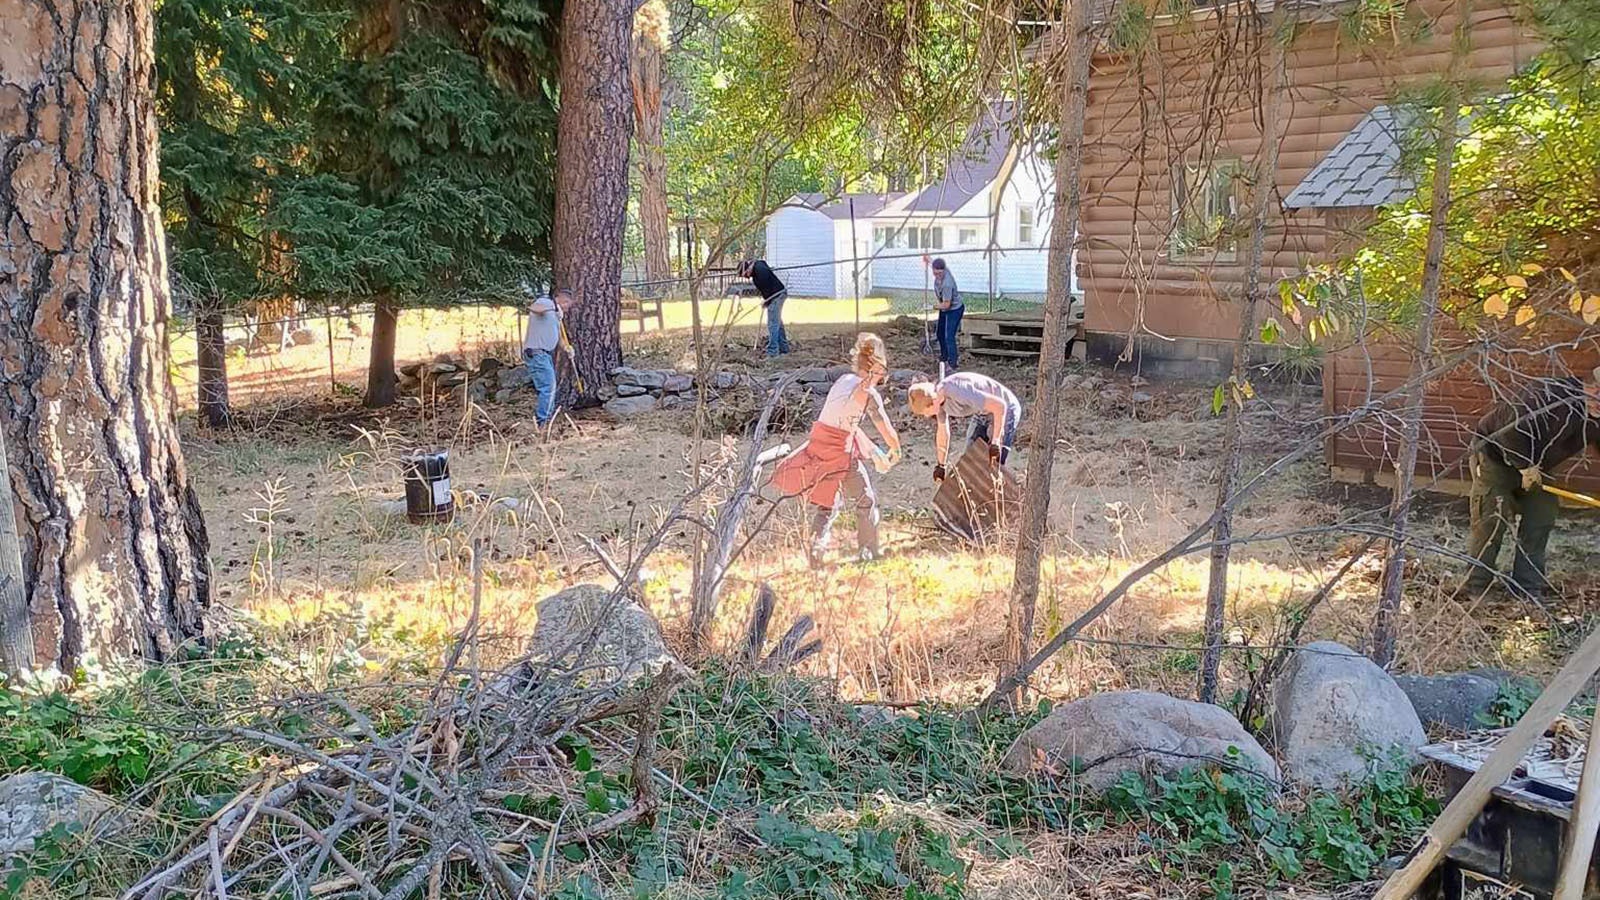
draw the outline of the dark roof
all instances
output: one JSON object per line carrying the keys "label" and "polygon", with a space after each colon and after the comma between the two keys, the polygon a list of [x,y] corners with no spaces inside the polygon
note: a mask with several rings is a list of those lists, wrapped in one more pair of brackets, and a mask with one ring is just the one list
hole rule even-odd
{"label": "dark roof", "polygon": [[866,192],[840,195],[836,197],[830,194],[813,192],[796,194],[788,205],[798,205],[821,213],[835,220],[847,220],[851,214],[851,201],[854,200],[854,212],[857,219],[873,216],[889,203],[904,196],[906,192]]}
{"label": "dark roof", "polygon": [[1012,124],[1014,106],[1007,102],[991,104],[979,120],[970,129],[961,146],[952,154],[943,177],[937,182],[921,190],[904,208],[906,212],[947,213],[957,210],[986,188],[998,175],[1014,139]]}
{"label": "dark roof", "polygon": [[1410,177],[1397,169],[1401,156],[1401,135],[1410,126],[1388,106],[1378,106],[1366,115],[1311,171],[1284,199],[1284,207],[1292,209],[1370,208],[1382,206],[1409,197],[1417,187]]}

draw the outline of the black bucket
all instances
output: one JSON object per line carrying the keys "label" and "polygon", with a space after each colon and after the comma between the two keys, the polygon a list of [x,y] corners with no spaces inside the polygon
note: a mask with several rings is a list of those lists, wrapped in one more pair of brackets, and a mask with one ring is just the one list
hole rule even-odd
{"label": "black bucket", "polygon": [[408,520],[414,524],[447,523],[453,519],[453,505],[448,465],[448,450],[412,456],[405,461],[403,470]]}

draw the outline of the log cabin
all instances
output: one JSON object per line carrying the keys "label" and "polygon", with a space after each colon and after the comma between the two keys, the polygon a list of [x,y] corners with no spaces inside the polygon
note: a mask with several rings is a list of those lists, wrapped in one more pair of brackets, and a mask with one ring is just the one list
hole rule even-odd
{"label": "log cabin", "polygon": [[[1097,0],[1102,39],[1092,64],[1085,129],[1084,186],[1078,277],[1085,295],[1084,332],[1090,359],[1135,367],[1145,373],[1225,378],[1237,337],[1247,236],[1238,233],[1252,165],[1260,146],[1261,31],[1248,23],[1246,3],[1197,4],[1178,15],[1162,0],[1158,12]],[[1450,64],[1458,5],[1452,0],[1392,0],[1382,3],[1300,1],[1286,14],[1294,29],[1284,49],[1288,83],[1279,110],[1281,139],[1264,263],[1264,295],[1275,296],[1272,284],[1351,247],[1375,208],[1412,193],[1414,184],[1399,170],[1393,99],[1438,78]],[[1478,0],[1468,12],[1470,41],[1457,71],[1492,90],[1543,49],[1506,0]]]}

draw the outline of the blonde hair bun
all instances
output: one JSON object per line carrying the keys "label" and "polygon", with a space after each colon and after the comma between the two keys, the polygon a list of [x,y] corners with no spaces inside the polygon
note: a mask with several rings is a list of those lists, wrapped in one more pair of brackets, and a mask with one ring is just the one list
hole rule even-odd
{"label": "blonde hair bun", "polygon": [[885,345],[881,338],[870,332],[859,333],[851,353],[852,367],[856,374],[863,377],[877,371],[887,372],[887,358]]}

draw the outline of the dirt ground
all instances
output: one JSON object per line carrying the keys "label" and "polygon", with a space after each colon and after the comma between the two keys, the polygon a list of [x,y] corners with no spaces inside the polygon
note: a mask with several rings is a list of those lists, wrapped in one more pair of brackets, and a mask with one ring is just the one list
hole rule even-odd
{"label": "dirt ground", "polygon": [[[679,407],[618,423],[596,409],[578,414],[544,438],[532,429],[531,398],[480,407],[407,403],[379,417],[360,410],[350,389],[334,394],[287,368],[270,395],[245,393],[238,426],[219,436],[188,427],[188,459],[207,511],[222,601],[252,619],[304,635],[310,648],[334,638],[380,657],[387,639],[440,640],[463,621],[470,603],[469,549],[476,541],[485,555],[485,612],[511,651],[530,632],[536,602],[562,585],[607,579],[583,541],[589,537],[626,561],[687,491],[693,462],[692,410]],[[756,583],[770,582],[780,596],[779,624],[805,613],[815,616],[826,650],[810,664],[859,698],[971,700],[993,683],[1011,578],[1011,557],[963,546],[936,531],[925,509],[931,496],[932,427],[910,416],[901,393],[887,398],[906,442],[906,459],[876,482],[884,515],[885,559],[855,563],[853,527],[841,521],[830,563],[817,571],[806,566],[798,509],[761,503],[749,515],[757,528],[731,576],[720,626],[725,641],[735,641]],[[1132,373],[1076,368],[1106,380],[1105,386],[1068,390],[1052,486],[1052,508],[1039,621],[1041,639],[1094,603],[1108,586],[1191,530],[1214,507],[1221,427],[1210,411],[1211,384],[1131,383]],[[1243,688],[1251,665],[1281,642],[1288,617],[1364,542],[1353,526],[1373,521],[1388,500],[1382,490],[1332,484],[1317,452],[1262,487],[1240,512],[1235,533],[1252,539],[1234,553],[1228,684]],[[1563,602],[1527,609],[1498,596],[1462,603],[1447,595],[1460,566],[1435,553],[1410,570],[1400,666],[1440,672],[1488,664],[1542,675],[1558,665],[1576,619],[1589,614],[1597,534],[1594,521],[1568,516],[1551,547]],[[1125,686],[1191,692],[1207,572],[1204,552],[1172,563],[1141,584],[1041,673],[1041,687],[1058,698]],[[455,488],[516,500],[517,510],[467,505],[449,527],[415,528],[383,507],[401,494],[398,458],[420,446],[448,448]],[[1312,436],[1319,405],[1313,391],[1267,390],[1246,414],[1246,477]],[[854,328],[848,321],[794,326],[799,352],[775,364],[759,356],[759,329],[740,323],[707,352],[727,367],[752,371],[842,361]],[[1304,634],[1359,643],[1370,627],[1380,558],[1371,553],[1313,616]],[[644,591],[670,634],[680,634],[687,619],[690,534],[680,527],[646,563]],[[1424,539],[1459,553],[1467,524],[1464,500],[1430,499],[1417,516]],[[687,366],[694,354],[682,329],[628,339],[630,364]],[[401,359],[437,352],[497,352],[503,320],[474,345],[467,329],[423,328],[423,344],[406,345]],[[892,367],[931,368],[918,328],[887,322],[887,306],[873,325],[889,340]],[[1006,381],[1031,404],[1035,369],[971,358],[969,365]],[[744,438],[716,435],[699,448],[709,461],[745,451]],[[1013,468],[1026,470],[1028,447]]]}

